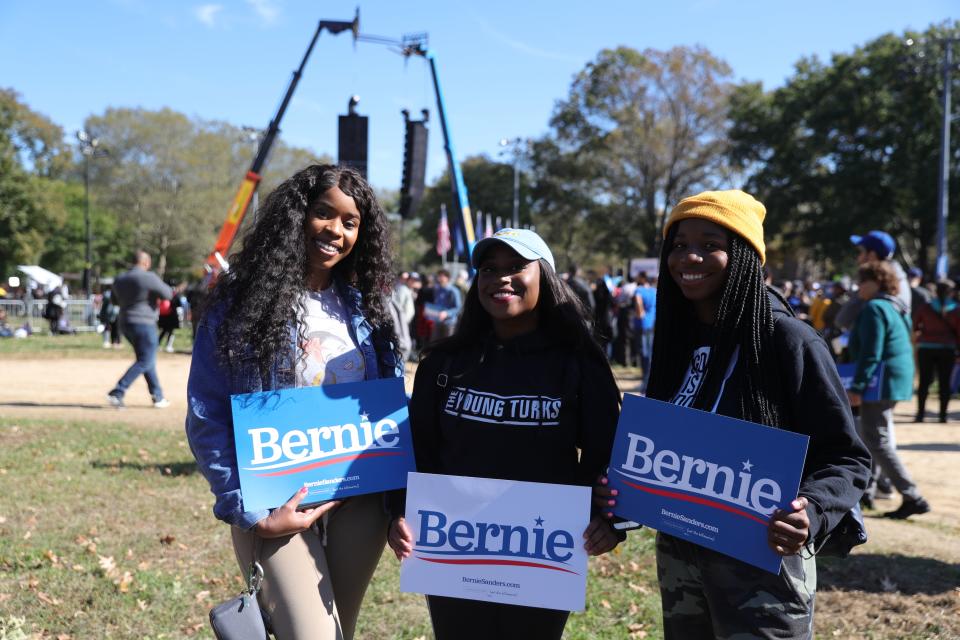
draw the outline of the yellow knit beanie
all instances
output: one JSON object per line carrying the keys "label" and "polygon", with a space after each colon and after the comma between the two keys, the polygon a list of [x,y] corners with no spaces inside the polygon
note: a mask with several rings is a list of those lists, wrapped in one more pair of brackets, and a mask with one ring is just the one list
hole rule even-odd
{"label": "yellow knit beanie", "polygon": [[722,191],[708,191],[682,199],[673,209],[664,227],[663,234],[665,239],[671,225],[688,218],[701,218],[722,226],[736,233],[745,239],[758,253],[762,264],[765,263],[765,248],[762,225],[766,212],[765,206],[749,194],[739,190],[726,190]]}

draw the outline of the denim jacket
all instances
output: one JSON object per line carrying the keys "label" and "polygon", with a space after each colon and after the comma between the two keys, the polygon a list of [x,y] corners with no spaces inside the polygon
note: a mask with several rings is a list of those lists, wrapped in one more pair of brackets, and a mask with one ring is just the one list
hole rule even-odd
{"label": "denim jacket", "polygon": [[[270,511],[244,511],[239,480],[232,424],[230,395],[293,387],[295,374],[288,365],[276,366],[265,376],[261,376],[255,355],[249,345],[241,356],[239,365],[231,368],[221,362],[216,351],[216,332],[222,318],[222,309],[212,309],[197,329],[188,384],[188,409],[185,428],[190,448],[215,497],[214,514],[219,520],[249,530]],[[403,376],[403,363],[396,357],[392,344],[375,331],[363,315],[361,293],[338,279],[335,285],[351,317],[349,331],[364,358],[366,380]],[[296,333],[291,326],[291,343],[295,341]]]}

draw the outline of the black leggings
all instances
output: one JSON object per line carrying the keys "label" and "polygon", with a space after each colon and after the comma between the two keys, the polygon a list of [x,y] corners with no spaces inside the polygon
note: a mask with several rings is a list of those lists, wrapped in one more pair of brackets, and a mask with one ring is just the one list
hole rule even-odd
{"label": "black leggings", "polygon": [[428,606],[436,640],[513,640],[560,640],[569,614],[568,610],[564,611],[437,596],[427,596]]}
{"label": "black leggings", "polygon": [[918,400],[918,416],[922,417],[925,411],[925,407],[929,389],[936,370],[939,389],[940,410],[939,415],[941,420],[946,420],[948,402],[950,398],[950,378],[955,359],[953,348],[926,348],[920,347],[918,351],[919,375]]}

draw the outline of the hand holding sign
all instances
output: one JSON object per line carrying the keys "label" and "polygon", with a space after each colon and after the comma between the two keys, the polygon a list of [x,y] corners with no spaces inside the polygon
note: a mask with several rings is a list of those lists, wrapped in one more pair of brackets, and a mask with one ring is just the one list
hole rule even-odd
{"label": "hand holding sign", "polygon": [[600,509],[603,516],[608,519],[612,519],[614,516],[612,510],[616,505],[616,498],[619,490],[609,487],[609,481],[606,475],[600,475],[592,490],[592,502],[595,508]]}
{"label": "hand holding sign", "polygon": [[595,516],[589,524],[583,535],[585,540],[584,547],[588,555],[595,556],[601,555],[615,548],[619,542],[617,535],[615,534],[606,520],[600,516]]}
{"label": "hand holding sign", "polygon": [[388,543],[399,561],[410,556],[413,549],[413,535],[403,516],[396,518],[391,522],[388,533]]}
{"label": "hand holding sign", "polygon": [[270,515],[256,523],[255,531],[261,538],[276,538],[301,532],[307,530],[326,513],[339,506],[342,501],[329,501],[315,508],[298,511],[297,509],[303,499],[307,494],[307,488],[303,487],[296,493],[282,506],[273,510]]}
{"label": "hand holding sign", "polygon": [[798,554],[809,537],[809,519],[805,510],[808,504],[807,498],[800,497],[789,504],[793,511],[778,509],[773,513],[768,524],[768,543],[773,550],[781,556]]}

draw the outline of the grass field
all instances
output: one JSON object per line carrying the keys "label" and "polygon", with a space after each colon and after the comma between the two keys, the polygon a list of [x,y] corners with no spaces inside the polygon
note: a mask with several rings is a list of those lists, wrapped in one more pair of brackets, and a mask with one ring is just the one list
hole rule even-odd
{"label": "grass field", "polygon": [[[4,489],[0,502],[0,625],[51,638],[156,638],[211,637],[206,622],[207,609],[241,590],[226,528],[210,517],[211,498],[179,431],[135,428],[121,423],[72,423],[0,419],[0,476]],[[651,562],[652,535],[647,532],[633,536],[621,551],[592,564],[588,611],[573,617],[567,631],[570,638],[618,637],[618,629],[639,637],[658,637],[659,599],[655,592],[655,570]],[[416,638],[430,635],[422,597],[399,593],[398,563],[385,553],[361,616],[359,638]]]}

